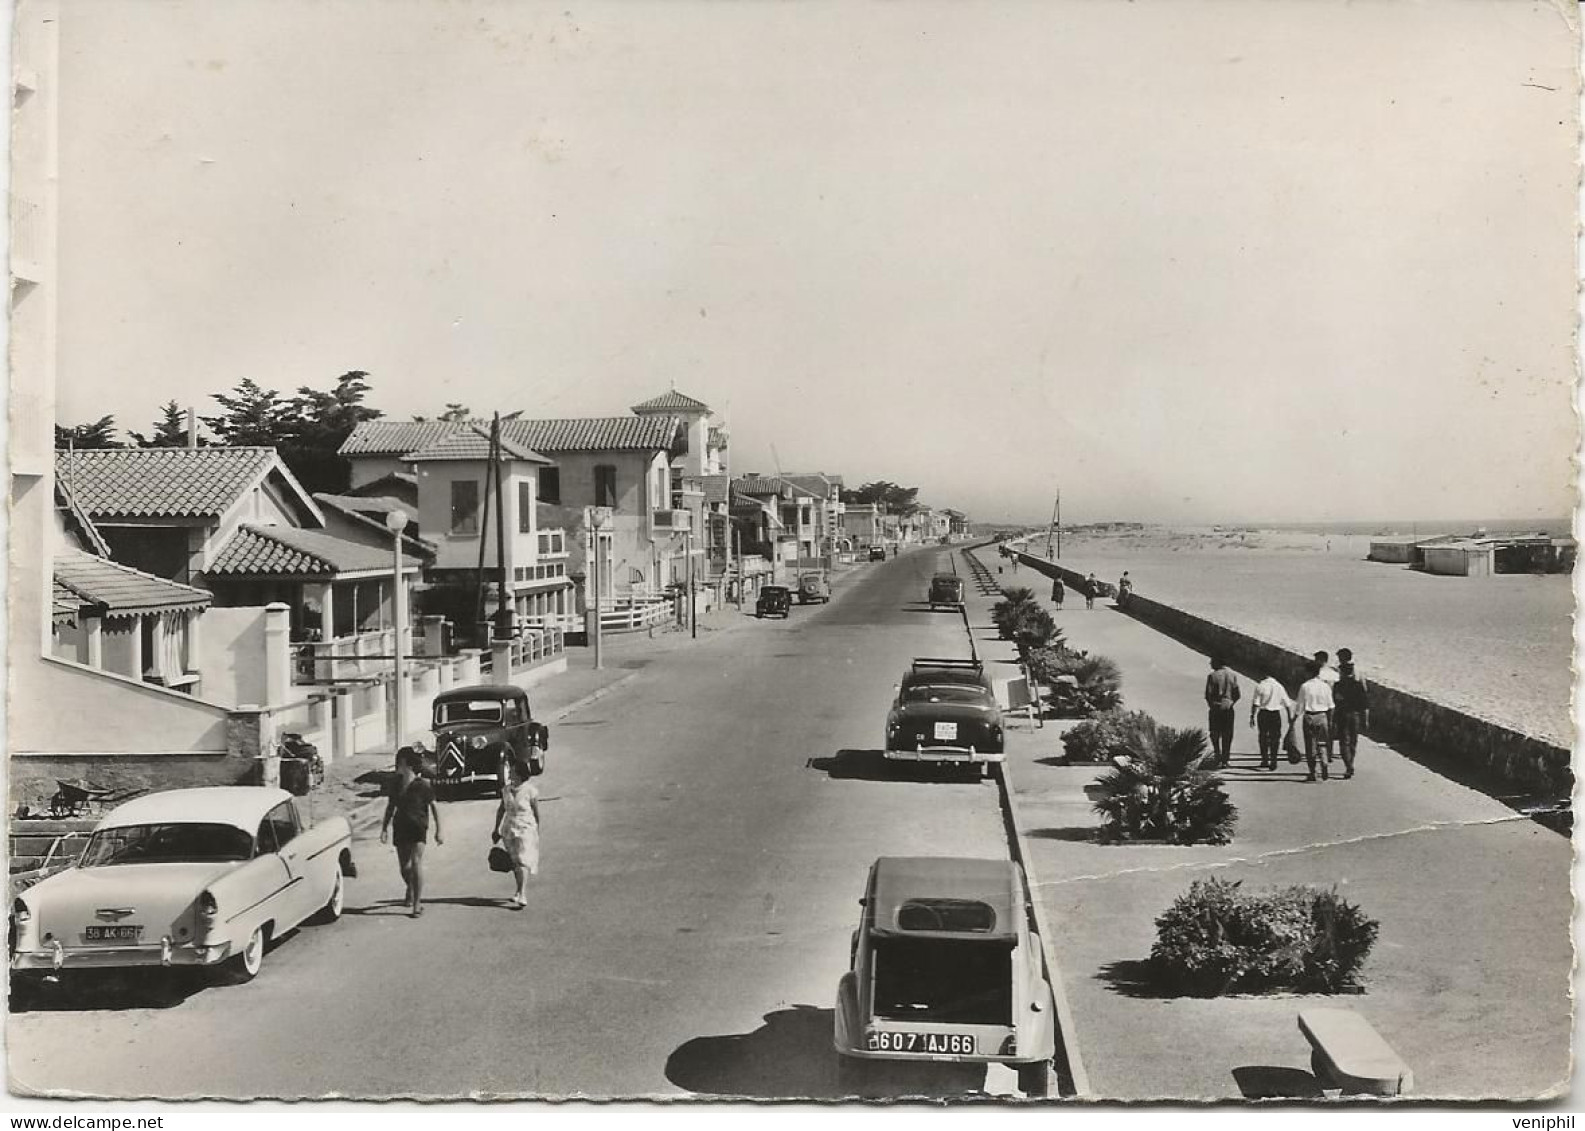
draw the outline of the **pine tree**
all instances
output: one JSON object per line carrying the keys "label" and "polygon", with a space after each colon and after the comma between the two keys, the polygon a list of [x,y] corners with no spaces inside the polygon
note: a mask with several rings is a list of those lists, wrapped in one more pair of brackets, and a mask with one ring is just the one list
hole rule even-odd
{"label": "pine tree", "polygon": [[91,423],[65,427],[55,424],[55,445],[57,449],[73,448],[78,449],[110,449],[121,448],[126,445],[115,439],[115,428],[113,416],[107,415]]}
{"label": "pine tree", "polygon": [[162,406],[160,419],[156,421],[150,434],[128,432],[136,447],[143,448],[163,448],[184,447],[187,443],[187,431],[185,413],[174,399]]}

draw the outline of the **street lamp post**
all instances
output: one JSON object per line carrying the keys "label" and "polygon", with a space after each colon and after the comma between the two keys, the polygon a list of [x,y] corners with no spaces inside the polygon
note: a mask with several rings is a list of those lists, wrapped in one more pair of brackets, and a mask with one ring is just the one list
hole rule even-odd
{"label": "street lamp post", "polygon": [[403,555],[402,538],[409,519],[406,512],[399,508],[387,513],[385,523],[393,538],[394,581],[393,612],[395,623],[394,670],[393,674],[394,726],[393,750],[399,750],[406,733],[406,696],[405,666],[407,651],[407,596],[403,579]]}

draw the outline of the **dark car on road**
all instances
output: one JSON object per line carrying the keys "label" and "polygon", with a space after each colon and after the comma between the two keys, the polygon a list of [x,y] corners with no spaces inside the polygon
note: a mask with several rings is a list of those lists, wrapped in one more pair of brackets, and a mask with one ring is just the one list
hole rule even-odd
{"label": "dark car on road", "polygon": [[933,610],[942,606],[956,608],[963,605],[965,588],[963,578],[953,573],[937,573],[932,578],[927,599]]}
{"label": "dark car on road", "polygon": [[850,940],[850,970],[840,979],[834,1017],[834,1043],[845,1093],[863,1094],[865,1061],[899,1060],[1013,1065],[1026,1098],[1045,1098],[1055,1049],[1055,1007],[1039,936],[1031,930],[1027,888],[1021,867],[1007,860],[935,857],[882,858],[873,863],[864,893],[860,923]]}
{"label": "dark car on road", "polygon": [[870,562],[881,561],[885,561],[887,556],[884,545],[875,545],[870,547],[868,554],[868,559]]}
{"label": "dark car on road", "polygon": [[453,787],[472,782],[498,784],[502,761],[510,750],[527,763],[534,774],[543,773],[548,749],[548,727],[534,720],[527,695],[522,689],[509,685],[480,685],[449,689],[436,696],[432,703],[432,726],[435,736],[435,781],[437,788]]}
{"label": "dark car on road", "polygon": [[886,721],[884,756],[888,759],[953,764],[977,768],[983,773],[990,763],[1004,761],[1003,716],[991,683],[979,660],[918,658],[903,676]]}
{"label": "dark car on road", "polygon": [[791,592],[786,586],[768,585],[761,589],[756,602],[756,617],[778,615],[784,618],[789,615],[792,602]]}

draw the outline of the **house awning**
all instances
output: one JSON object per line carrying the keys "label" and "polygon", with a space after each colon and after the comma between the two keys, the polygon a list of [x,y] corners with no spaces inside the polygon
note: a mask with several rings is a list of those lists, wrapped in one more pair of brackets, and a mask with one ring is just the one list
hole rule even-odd
{"label": "house awning", "polygon": [[75,619],[85,606],[98,608],[100,615],[108,619],[128,618],[153,613],[202,610],[212,602],[212,596],[206,591],[167,580],[76,549],[68,549],[53,559],[52,619],[57,621]]}

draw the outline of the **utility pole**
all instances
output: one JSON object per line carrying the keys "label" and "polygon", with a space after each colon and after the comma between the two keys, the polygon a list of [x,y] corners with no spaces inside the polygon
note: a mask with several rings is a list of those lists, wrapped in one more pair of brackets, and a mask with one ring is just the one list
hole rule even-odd
{"label": "utility pole", "polygon": [[497,547],[498,600],[493,636],[497,640],[509,640],[513,637],[515,607],[509,592],[505,551],[505,516],[502,477],[501,422],[500,415],[497,411],[493,417],[490,438],[490,461],[494,477]]}
{"label": "utility pole", "polygon": [[1047,552],[1046,557],[1052,559],[1052,541],[1055,536],[1057,546],[1056,557],[1060,558],[1060,488],[1056,497],[1051,523],[1048,529]]}
{"label": "utility pole", "polygon": [[697,639],[697,619],[696,596],[694,585],[693,533],[691,523],[685,534],[686,570],[686,581],[689,605],[688,613],[689,617],[691,637]]}

